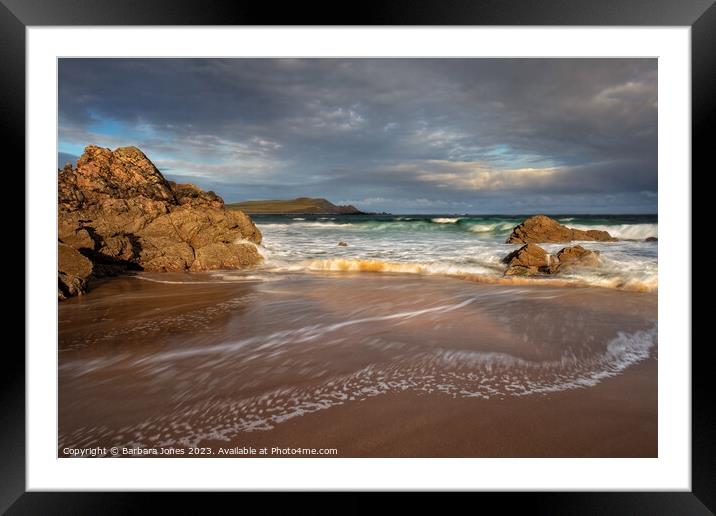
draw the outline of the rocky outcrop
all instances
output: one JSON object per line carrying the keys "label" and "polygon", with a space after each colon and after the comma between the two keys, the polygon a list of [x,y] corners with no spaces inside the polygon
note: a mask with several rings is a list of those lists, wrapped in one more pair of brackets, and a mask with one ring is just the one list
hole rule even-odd
{"label": "rocky outcrop", "polygon": [[237,244],[216,242],[202,247],[196,250],[193,261],[190,267],[192,271],[219,269],[236,269],[254,265],[262,259],[255,246],[243,244]]}
{"label": "rocky outcrop", "polygon": [[570,267],[597,267],[601,265],[600,251],[590,250],[586,249],[579,245],[574,246],[561,249],[556,255],[557,267],[557,271]]}
{"label": "rocky outcrop", "polygon": [[616,241],[617,239],[611,236],[608,232],[599,230],[588,230],[586,231],[565,227],[555,220],[544,215],[537,215],[528,218],[519,225],[515,227],[507,240],[507,243],[558,243],[574,241]]}
{"label": "rocky outcrop", "polygon": [[545,250],[535,244],[527,244],[507,255],[502,261],[508,265],[505,275],[534,275],[540,273],[550,273],[551,256]]}
{"label": "rocky outcrop", "polygon": [[169,184],[152,162],[138,149],[134,147],[119,148],[114,151],[92,145],[87,147],[77,162],[76,169],[66,165],[58,176],[58,186],[59,206],[61,210],[79,210],[91,206],[95,206],[118,200],[141,200],[156,207],[177,202]]}
{"label": "rocky outcrop", "polygon": [[222,208],[224,205],[224,200],[212,191],[205,192],[193,184],[187,183],[178,184],[172,181],[168,182],[176,200],[180,205],[201,206],[209,206],[215,208]]}
{"label": "rocky outcrop", "polygon": [[206,192],[191,184],[178,184],[167,181],[150,160],[137,148],[129,147],[112,150],[89,145],[75,167],[67,166],[58,174],[58,235],[62,243],[76,250],[93,263],[93,276],[117,273],[118,269],[165,271],[202,270],[247,267],[262,261],[255,245],[261,242],[261,233],[246,214],[237,210],[226,210],[222,199],[213,192]]}
{"label": "rocky outcrop", "polygon": [[599,251],[588,250],[578,245],[561,249],[554,257],[549,254],[538,245],[530,243],[523,246],[507,255],[502,261],[508,265],[504,275],[512,276],[517,275],[545,275],[556,274],[572,267],[597,267],[601,265],[600,255]]}
{"label": "rocky outcrop", "polygon": [[82,294],[86,291],[88,278],[90,277],[93,271],[93,265],[91,261],[74,248],[61,242],[58,242],[58,298],[63,299]]}

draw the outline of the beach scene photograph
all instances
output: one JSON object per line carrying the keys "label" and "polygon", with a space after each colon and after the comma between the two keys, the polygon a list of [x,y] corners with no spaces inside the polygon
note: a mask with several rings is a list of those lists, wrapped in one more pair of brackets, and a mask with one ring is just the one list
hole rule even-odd
{"label": "beach scene photograph", "polygon": [[657,58],[62,58],[58,60],[57,241],[58,293],[57,457],[255,458],[412,457],[658,457],[658,221]]}

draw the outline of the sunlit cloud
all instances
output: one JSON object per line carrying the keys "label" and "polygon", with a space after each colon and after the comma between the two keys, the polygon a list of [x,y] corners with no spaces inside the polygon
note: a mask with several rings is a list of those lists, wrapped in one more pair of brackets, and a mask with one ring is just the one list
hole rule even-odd
{"label": "sunlit cloud", "polygon": [[498,170],[489,168],[478,163],[468,162],[453,162],[441,160],[431,160],[426,162],[399,166],[398,168],[404,170],[412,170],[417,180],[434,183],[438,186],[484,191],[489,190],[524,190],[551,183],[561,174],[565,173],[567,169],[558,167],[542,168],[523,168]]}

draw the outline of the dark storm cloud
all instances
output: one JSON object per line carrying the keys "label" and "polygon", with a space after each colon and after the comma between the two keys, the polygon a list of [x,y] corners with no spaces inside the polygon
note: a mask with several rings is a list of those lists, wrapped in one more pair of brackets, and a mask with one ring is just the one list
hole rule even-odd
{"label": "dark storm cloud", "polygon": [[136,144],[169,176],[215,190],[229,201],[252,198],[314,196],[353,202],[368,209],[395,211],[536,211],[656,211],[657,171],[657,76],[656,59],[304,59],[62,59],[59,67],[60,151],[76,156],[89,142],[111,147]]}

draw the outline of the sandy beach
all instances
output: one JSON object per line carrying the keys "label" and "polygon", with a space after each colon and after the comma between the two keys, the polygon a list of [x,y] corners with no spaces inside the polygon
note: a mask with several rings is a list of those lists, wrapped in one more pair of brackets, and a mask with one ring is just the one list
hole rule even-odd
{"label": "sandy beach", "polygon": [[59,305],[59,456],[69,455],[65,449],[96,446],[154,449],[209,449],[215,458],[220,448],[334,448],[338,457],[653,457],[657,455],[657,294],[597,288],[481,284],[453,278],[382,273],[273,273],[258,271],[239,272],[138,274],[100,282],[87,294]]}
{"label": "sandy beach", "polygon": [[659,232],[658,62],[655,58],[585,59],[241,58],[127,59],[70,58],[58,60],[57,233],[58,367],[58,455],[140,457],[656,457],[658,453],[658,344],[659,248],[672,242]]}

